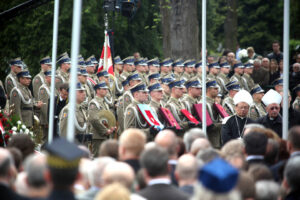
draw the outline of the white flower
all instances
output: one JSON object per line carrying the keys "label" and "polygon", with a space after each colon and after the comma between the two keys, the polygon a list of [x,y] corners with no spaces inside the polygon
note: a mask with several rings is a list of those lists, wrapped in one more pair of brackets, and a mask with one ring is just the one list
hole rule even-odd
{"label": "white flower", "polygon": [[32,136],[33,136],[33,132],[31,131],[28,133]]}
{"label": "white flower", "polygon": [[21,128],[20,133],[21,134],[23,134],[23,130]]}
{"label": "white flower", "polygon": [[30,133],[29,130],[30,129],[26,129],[24,133],[28,135]]}
{"label": "white flower", "polygon": [[19,120],[20,121],[17,121],[18,126],[19,125],[23,123]]}
{"label": "white flower", "polygon": [[248,57],[248,54],[246,49],[243,49],[239,51],[238,54],[239,59],[241,59],[245,57]]}
{"label": "white flower", "polygon": [[14,126],[14,128],[13,126],[11,130],[13,131],[17,131],[17,127]]}
{"label": "white flower", "polygon": [[18,133],[15,131],[14,130],[12,134],[15,135]]}
{"label": "white flower", "polygon": [[25,127],[27,126],[23,125],[20,127],[25,130],[27,128]]}

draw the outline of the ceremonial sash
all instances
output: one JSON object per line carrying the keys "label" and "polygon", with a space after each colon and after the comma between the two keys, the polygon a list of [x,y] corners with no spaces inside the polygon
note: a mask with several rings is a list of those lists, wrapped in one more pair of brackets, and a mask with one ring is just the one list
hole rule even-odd
{"label": "ceremonial sash", "polygon": [[214,107],[218,112],[222,118],[228,117],[229,115],[225,110],[220,104],[214,103],[213,105]]}
{"label": "ceremonial sash", "polygon": [[96,84],[96,83],[92,78],[88,77],[87,76],[88,81],[90,81],[93,85],[94,87]]}
{"label": "ceremonial sash", "polygon": [[176,129],[180,130],[181,128],[172,114],[169,109],[160,107],[160,111],[162,115],[167,122],[170,126],[175,126],[176,128]]}
{"label": "ceremonial sash", "polygon": [[156,115],[150,107],[149,105],[145,104],[138,104],[137,106],[139,111],[145,120],[149,125],[150,126],[154,126],[157,130],[161,130],[165,127],[164,126],[158,119]]}
{"label": "ceremonial sash", "polygon": [[198,120],[189,112],[187,111],[189,110],[183,109],[180,110],[187,119],[191,122],[192,122],[197,125],[198,124],[199,124]]}
{"label": "ceremonial sash", "polygon": [[[196,113],[201,121],[203,122],[202,113],[202,104],[194,104],[194,106]],[[206,111],[206,125],[207,127],[213,124],[213,122],[207,110]]]}

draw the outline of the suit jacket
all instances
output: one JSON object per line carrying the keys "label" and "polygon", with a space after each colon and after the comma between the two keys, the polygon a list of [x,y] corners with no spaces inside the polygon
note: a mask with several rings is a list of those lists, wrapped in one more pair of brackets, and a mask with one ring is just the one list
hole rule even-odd
{"label": "suit jacket", "polygon": [[189,196],[188,196],[183,192],[174,186],[167,184],[156,184],[148,186],[147,187],[137,193],[148,200],[185,200],[189,199]]}
{"label": "suit jacket", "polygon": [[30,198],[23,197],[17,194],[12,190],[8,187],[7,186],[0,183],[0,195],[1,193],[0,198],[2,200],[27,200]]}
{"label": "suit jacket", "polygon": [[263,125],[267,128],[269,128],[276,132],[281,139],[282,135],[282,119],[280,115],[277,116],[274,120],[270,120],[267,113],[267,115],[265,115],[265,116],[258,119],[257,122],[258,123]]}
{"label": "suit jacket", "polygon": [[70,191],[64,190],[60,190],[54,189],[54,191],[53,189],[47,199],[48,200],[75,200],[74,194]]}

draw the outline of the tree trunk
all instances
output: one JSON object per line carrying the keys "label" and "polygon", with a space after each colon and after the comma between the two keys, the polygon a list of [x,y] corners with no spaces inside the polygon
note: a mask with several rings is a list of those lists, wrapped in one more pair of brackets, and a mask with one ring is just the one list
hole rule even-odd
{"label": "tree trunk", "polygon": [[172,0],[169,2],[166,0],[161,0],[160,4],[162,19],[163,44],[164,56],[166,57],[170,57],[174,59],[179,58],[188,59],[192,58],[199,59],[199,40],[198,38],[199,30],[197,14],[197,0]]}
{"label": "tree trunk", "polygon": [[225,48],[229,49],[235,53],[237,45],[237,0],[227,0],[227,12],[225,21],[224,25],[225,39]]}

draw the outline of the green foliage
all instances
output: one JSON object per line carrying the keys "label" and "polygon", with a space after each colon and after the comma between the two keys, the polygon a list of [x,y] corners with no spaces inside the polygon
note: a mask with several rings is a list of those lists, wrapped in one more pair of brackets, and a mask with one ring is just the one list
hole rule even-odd
{"label": "green foliage", "polygon": [[[54,1],[24,13],[6,22],[0,29],[0,44],[2,48],[0,50],[0,68],[1,72],[0,77],[2,81],[9,71],[8,63],[11,58],[21,57],[29,67],[30,73],[34,75],[40,71],[39,60],[44,56],[52,54],[53,18]],[[162,55],[162,41],[160,27],[160,18],[158,0],[153,1],[143,1],[134,18],[130,21],[117,12],[113,23],[113,13],[109,13],[110,28],[114,29],[114,41],[115,55],[119,55],[123,58],[130,55],[135,51],[139,51],[141,55],[149,58]],[[93,54],[99,58],[102,50],[104,39],[104,12],[102,8],[103,1],[95,0],[83,1],[82,9],[81,40],[80,53],[86,58]],[[73,0],[60,1],[59,18],[58,45],[57,53],[58,55],[66,51],[71,55],[72,20]],[[16,0],[12,1],[6,0],[2,0],[0,3],[1,12],[18,5],[25,0]]]}

